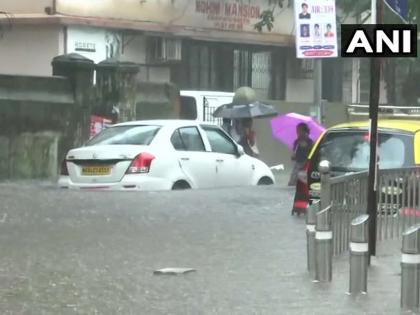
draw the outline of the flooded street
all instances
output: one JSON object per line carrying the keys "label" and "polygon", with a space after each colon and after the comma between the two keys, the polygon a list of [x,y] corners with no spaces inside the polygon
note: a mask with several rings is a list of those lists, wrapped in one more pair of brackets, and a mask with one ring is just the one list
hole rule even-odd
{"label": "flooded street", "polygon": [[[292,272],[278,267],[287,257],[287,249],[297,245],[303,248],[302,237],[303,219],[294,222],[295,241],[287,243],[283,234],[287,225],[284,220],[290,213],[290,192],[276,188],[246,188],[224,191],[220,190],[155,193],[120,193],[60,191],[46,187],[4,185],[0,193],[2,202],[0,230],[2,259],[0,260],[1,296],[0,313],[7,314],[168,314],[233,313],[249,307],[266,308],[269,286],[276,285],[273,276]],[[189,267],[197,269],[196,273],[176,277],[153,275],[153,270],[167,267]],[[304,261],[291,261],[291,265],[300,264],[304,270]],[[256,304],[255,299],[257,294],[266,298]]]}
{"label": "flooded street", "polygon": [[[342,314],[351,314],[345,304],[355,307],[344,295],[348,276],[346,271],[335,277],[330,291],[315,288],[306,270],[305,219],[290,216],[290,205],[292,201],[292,191],[282,187],[238,188],[228,190],[205,190],[178,192],[140,193],[78,192],[31,185],[2,184],[0,192],[1,205],[0,222],[0,314],[269,314],[320,314],[344,300]],[[154,270],[168,267],[195,268],[196,272],[176,276],[152,274]],[[398,295],[391,303],[398,309]]]}

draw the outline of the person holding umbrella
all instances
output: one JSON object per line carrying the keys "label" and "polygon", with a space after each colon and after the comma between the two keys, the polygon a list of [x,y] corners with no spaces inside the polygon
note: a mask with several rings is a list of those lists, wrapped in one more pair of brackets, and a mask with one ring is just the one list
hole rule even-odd
{"label": "person holding umbrella", "polygon": [[256,134],[253,128],[253,122],[252,118],[246,118],[242,120],[242,124],[244,131],[243,139],[242,139],[240,143],[244,148],[245,153],[249,155],[254,157],[258,157],[259,156],[259,152],[256,141]]}
{"label": "person holding umbrella", "polygon": [[259,153],[258,149],[256,145],[256,134],[252,127],[253,122],[251,118],[244,118],[242,119],[234,119],[232,128],[230,134],[235,141],[243,147],[245,153],[249,155],[254,157],[258,157]]}
{"label": "person holding umbrella", "polygon": [[222,123],[222,127],[225,131],[226,132],[230,135],[231,135],[232,126],[231,123],[231,119],[227,118],[223,118]]}
{"label": "person holding umbrella", "polygon": [[289,185],[296,186],[296,190],[292,210],[292,214],[298,214],[305,213],[309,203],[309,196],[306,185],[302,181],[298,180],[298,172],[303,169],[312,148],[314,142],[318,140],[321,135],[325,132],[326,128],[320,124],[317,120],[311,117],[295,113],[287,113],[289,114],[280,115],[271,120],[272,131],[273,137],[283,144],[287,146],[292,153],[292,158],[295,163],[289,182]]}
{"label": "person holding umbrella", "polygon": [[294,150],[292,155],[292,159],[295,163],[294,162],[294,167],[291,174],[288,185],[291,186],[296,186],[297,180],[297,175],[300,170],[302,170],[307,159],[311,149],[313,145],[313,142],[309,136],[310,130],[307,124],[302,122],[298,124],[296,129],[297,137],[294,144],[293,148]]}
{"label": "person holding umbrella", "polygon": [[214,111],[213,116],[217,118],[228,119],[232,119],[232,126],[230,134],[234,140],[243,146],[245,153],[254,157],[259,156],[259,151],[256,145],[256,135],[252,125],[253,125],[253,119],[273,117],[278,114],[274,107],[270,105],[264,104],[258,101],[255,91],[249,87],[241,87],[236,90],[232,103],[221,105]]}

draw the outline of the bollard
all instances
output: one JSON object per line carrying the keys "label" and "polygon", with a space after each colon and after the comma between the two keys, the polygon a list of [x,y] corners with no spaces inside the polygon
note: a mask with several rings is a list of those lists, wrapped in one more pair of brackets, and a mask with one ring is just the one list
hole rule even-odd
{"label": "bollard", "polygon": [[307,268],[309,272],[313,272],[315,268],[315,236],[316,232],[315,228],[316,224],[316,215],[319,210],[320,201],[318,200],[313,202],[313,203],[308,209],[306,219],[306,224],[307,246]]}
{"label": "bollard", "polygon": [[331,192],[330,173],[331,165],[330,167],[330,162],[326,160],[322,160],[319,164],[320,178],[321,185],[320,200],[320,207],[321,209],[325,209],[327,207],[331,204]]}
{"label": "bollard", "polygon": [[330,282],[332,279],[332,263],[333,247],[332,240],[333,236],[331,226],[331,205],[316,214],[316,222],[315,245],[315,282]]}
{"label": "bollard", "polygon": [[419,307],[419,301],[420,263],[420,224],[407,229],[403,234],[401,268],[401,307],[405,309],[414,310]]}
{"label": "bollard", "polygon": [[349,294],[360,294],[358,293],[367,294],[367,279],[369,260],[368,235],[369,237],[368,229],[369,215],[364,214],[352,220],[350,228],[350,273]]}

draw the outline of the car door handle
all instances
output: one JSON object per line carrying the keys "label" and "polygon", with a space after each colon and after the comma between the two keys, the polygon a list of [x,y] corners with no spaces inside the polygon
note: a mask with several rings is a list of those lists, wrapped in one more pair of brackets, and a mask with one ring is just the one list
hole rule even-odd
{"label": "car door handle", "polygon": [[182,157],[181,160],[184,161],[188,161],[191,159],[187,157]]}
{"label": "car door handle", "polygon": [[216,159],[216,163],[217,162],[221,163],[225,161],[222,159]]}

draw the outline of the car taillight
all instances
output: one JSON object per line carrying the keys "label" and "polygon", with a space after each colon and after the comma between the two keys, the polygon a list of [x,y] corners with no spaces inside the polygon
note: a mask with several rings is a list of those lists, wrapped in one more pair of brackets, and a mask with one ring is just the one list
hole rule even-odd
{"label": "car taillight", "polygon": [[302,183],[307,184],[308,182],[308,173],[310,165],[310,161],[307,161],[305,164],[304,168],[300,171],[298,173],[298,178]]}
{"label": "car taillight", "polygon": [[147,153],[142,153],[138,155],[137,155],[130,165],[126,172],[127,174],[131,174],[148,173],[150,169],[152,161],[155,159],[155,156],[151,154]]}
{"label": "car taillight", "polygon": [[64,159],[61,164],[61,166],[60,175],[64,176],[68,176],[69,174],[67,166],[67,161]]}

